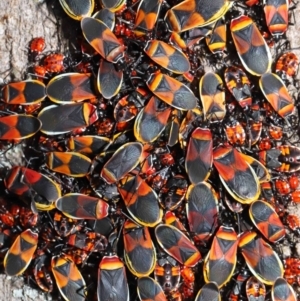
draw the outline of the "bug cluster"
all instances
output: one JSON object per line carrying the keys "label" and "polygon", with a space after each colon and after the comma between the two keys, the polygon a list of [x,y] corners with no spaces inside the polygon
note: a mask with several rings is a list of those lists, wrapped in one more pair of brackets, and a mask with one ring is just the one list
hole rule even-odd
{"label": "bug cluster", "polygon": [[[74,30],[78,33],[71,52],[66,55],[56,52],[44,53],[45,43],[42,37],[30,41],[28,74],[31,79],[4,84],[1,94],[0,140],[11,148],[21,144],[26,165],[3,170],[2,190],[6,192],[0,200],[0,242],[4,271],[11,276],[24,275],[32,285],[69,301],[98,300],[207,300],[299,300],[300,262],[297,246],[300,232],[300,218],[286,209],[300,202],[300,163],[297,72],[298,58],[289,47],[285,34],[296,4],[287,0],[243,1],[213,0],[139,0],[103,0],[95,4],[93,0],[60,1],[61,7],[76,23]],[[290,255],[285,255],[282,248],[289,245]]]}

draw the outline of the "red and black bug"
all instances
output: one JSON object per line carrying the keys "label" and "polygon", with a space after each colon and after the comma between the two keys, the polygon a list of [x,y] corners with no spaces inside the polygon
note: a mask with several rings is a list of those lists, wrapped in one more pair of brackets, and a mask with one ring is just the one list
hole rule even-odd
{"label": "red and black bug", "polygon": [[85,300],[85,289],[86,291],[85,281],[70,255],[64,254],[52,257],[51,264],[51,268],[58,288],[61,294],[65,300],[70,301],[81,301]]}
{"label": "red and black bug", "polygon": [[225,76],[225,82],[229,91],[231,92],[234,97],[238,102],[242,108],[247,108],[251,106],[252,104],[252,96],[251,91],[250,82],[246,74],[241,68],[233,66],[229,66],[225,71],[224,78]]}
{"label": "red and black bug", "polygon": [[42,66],[45,68],[46,72],[51,73],[58,73],[63,72],[66,68],[65,61],[65,57],[63,54],[59,53],[53,53],[48,55],[43,59],[42,64]]}
{"label": "red and black bug", "polygon": [[113,63],[110,62],[105,60],[101,60],[100,65],[98,71],[97,82],[97,86],[99,91],[105,99],[110,99],[117,94],[120,90],[123,80],[123,72],[116,69]]}
{"label": "red and black bug", "polygon": [[32,259],[38,243],[38,234],[34,232],[29,229],[27,229],[20,234],[15,240],[6,254],[4,260],[3,264],[5,269],[6,274],[12,276],[21,275],[26,269],[29,265]]}
{"label": "red and black bug", "polygon": [[63,196],[57,199],[55,203],[56,208],[62,212],[66,216],[73,219],[101,219],[109,215],[109,204],[103,200],[97,198],[82,194],[76,193],[71,193]]}
{"label": "red and black bug", "polygon": [[155,233],[158,244],[162,247],[164,251],[174,258],[180,263],[188,267],[193,267],[199,262],[201,258],[201,254],[185,234],[173,226],[169,225],[161,224],[155,228]]}
{"label": "red and black bug", "polygon": [[147,276],[152,273],[155,267],[156,261],[156,251],[153,244],[148,227],[140,226],[129,220],[124,223],[123,229],[124,251],[125,263],[128,268],[134,276],[140,277]]}
{"label": "red and black bug", "polygon": [[284,261],[284,277],[287,281],[288,283],[292,285],[296,283],[297,284],[299,285],[300,283],[300,260],[299,258],[289,257],[291,258],[286,258]]}
{"label": "red and black bug", "polygon": [[290,95],[285,85],[278,75],[271,73],[264,73],[260,79],[259,85],[264,95],[275,111],[283,118],[287,118],[294,113],[295,106],[294,105],[294,101]]}
{"label": "red and black bug", "polygon": [[234,278],[234,285],[230,291],[229,300],[230,301],[238,301],[243,290],[245,290],[245,284],[250,275],[250,272],[247,270],[241,270],[243,271],[239,272],[236,278],[235,280]]}
{"label": "red and black bug", "polygon": [[190,64],[187,56],[176,48],[162,41],[156,40],[149,40],[144,48],[144,52],[156,63],[162,67],[176,74],[182,74],[188,72],[190,69]]}
{"label": "red and black bug", "polygon": [[113,12],[115,12],[121,10],[124,5],[126,1],[124,0],[101,0],[101,3],[103,7],[108,9]]}
{"label": "red and black bug", "polygon": [[295,190],[299,188],[299,185],[300,183],[298,175],[296,173],[291,175],[288,178],[288,182],[291,189],[291,190]]}
{"label": "red and black bug", "polygon": [[245,143],[246,137],[246,133],[244,128],[239,121],[232,119],[234,120],[231,120],[225,124],[225,132],[227,139],[229,143],[235,146],[238,145],[242,145]]}
{"label": "red and black bug", "polygon": [[300,219],[297,215],[289,214],[286,219],[287,219],[287,223],[290,229],[300,234]]}
{"label": "red and black bug", "polygon": [[58,75],[52,78],[47,85],[46,92],[50,100],[56,103],[61,104],[67,104],[75,102],[80,102],[89,99],[95,98],[96,96],[95,91],[94,93],[92,74],[88,73],[81,74],[79,73],[68,73],[64,74]]}
{"label": "red and black bug", "polygon": [[280,178],[275,180],[275,188],[277,193],[281,195],[286,195],[290,193],[291,191],[290,185],[289,184],[287,180],[288,179]]}
{"label": "red and black bug", "polygon": [[[191,110],[196,107],[197,99],[191,89],[176,79],[160,72],[151,75],[146,83],[148,87],[151,91],[154,94],[160,99],[171,106],[177,109],[182,110]],[[168,87],[167,92],[165,87]]]}
{"label": "red and black bug", "polygon": [[66,146],[68,151],[80,153],[87,156],[93,156],[100,153],[111,143],[111,140],[105,137],[98,136],[94,135],[85,135],[83,136],[73,136],[69,138],[66,142]]}
{"label": "red and black bug", "polygon": [[2,89],[1,94],[1,100],[8,104],[12,105],[16,104],[25,105],[29,105],[36,104],[44,100],[46,96],[46,90],[44,84],[37,80],[28,80],[26,81],[17,82],[6,84]]}
{"label": "red and black bug", "polygon": [[46,78],[47,80],[46,74],[47,76],[47,72],[46,69],[42,66],[36,65],[32,67],[32,71],[34,76],[35,76],[37,81],[43,82]]}
{"label": "red and black bug", "polygon": [[[235,148],[230,147],[220,146],[214,150],[213,155],[214,159],[213,163],[217,170],[218,170],[220,179],[227,191],[234,199],[243,204],[249,204],[258,199],[260,193],[260,189],[259,180],[252,167],[246,161],[243,154],[239,153]],[[247,189],[242,183],[246,179],[249,184]]]}
{"label": "red and black bug", "polygon": [[171,177],[169,177],[159,190],[158,199],[161,205],[164,209],[172,210],[176,209],[180,205],[184,198],[185,198],[188,187],[188,182],[186,178],[181,175],[179,174],[180,175],[175,175]]}
{"label": "red and black bug", "polygon": [[300,148],[293,146],[286,145],[282,145],[277,148],[280,150],[281,154],[279,157],[279,161],[283,163],[282,164],[279,169],[280,171],[287,172],[293,172],[297,171],[300,167],[299,161],[298,161],[300,157]]}
{"label": "red and black bug", "polygon": [[40,130],[42,125],[40,119],[30,115],[20,114],[18,115],[11,115],[3,117],[0,117],[0,140],[4,140],[16,142],[31,137],[35,134]]}
{"label": "red and black bug", "polygon": [[82,233],[78,232],[70,235],[67,240],[68,245],[70,245],[85,251],[88,252],[97,252],[104,251],[106,250],[108,246],[108,242],[107,238],[103,235],[99,233],[93,232],[88,232]]}
{"label": "red and black bug", "polygon": [[258,146],[259,150],[261,151],[265,151],[271,149],[273,146],[273,144],[271,140],[269,139],[271,138],[266,137],[268,138],[263,138],[259,141]]}
{"label": "red and black bug", "polygon": [[264,10],[266,19],[266,23],[269,30],[272,35],[277,39],[285,33],[288,27],[288,11],[289,5],[288,0],[264,0]]}
{"label": "red and black bug", "polygon": [[16,221],[16,216],[15,216],[4,206],[3,205],[0,211],[0,219],[2,226],[14,227],[13,226],[15,225]]}
{"label": "red and black bug", "polygon": [[76,265],[79,265],[84,266],[89,257],[90,253],[81,249],[73,248],[72,248],[64,251],[66,255],[70,256]]}
{"label": "red and black bug", "polygon": [[163,2],[162,0],[142,0],[139,5],[136,16],[135,20],[134,29],[134,33],[138,36],[144,35],[151,32],[154,28],[160,11],[161,6]]}
{"label": "red and black bug", "polygon": [[277,278],[272,287],[271,293],[273,301],[279,301],[283,300],[292,301],[296,301],[297,299],[296,293],[295,292],[291,285],[289,285],[287,281],[283,278]]}
{"label": "red and black bug", "polygon": [[192,133],[189,142],[186,153],[185,168],[188,175],[191,183],[196,184],[207,180],[210,174],[213,160],[213,139],[211,131],[207,128],[196,128]]}
{"label": "red and black bug", "polygon": [[47,107],[40,111],[38,117],[42,123],[41,131],[47,135],[56,135],[78,130],[85,130],[86,127],[92,124],[98,120],[97,110],[95,106],[89,103],[79,103],[77,104],[70,104],[62,106],[52,105]]}
{"label": "red and black bug", "polygon": [[140,111],[135,120],[134,127],[134,132],[135,138],[139,141],[143,143],[147,143],[154,142],[164,130],[167,125],[167,122],[171,113],[171,108],[166,105],[157,97],[153,96],[142,110]]}
{"label": "red and black bug", "polygon": [[173,292],[178,291],[180,284],[181,275],[181,271],[180,267],[172,257],[170,257],[163,253],[160,258],[158,257],[154,272],[154,276],[155,280],[159,283],[162,288],[167,296],[172,295],[173,295]]}
{"label": "red and black bug", "polygon": [[280,172],[286,172],[284,173],[294,172],[298,171],[300,167],[299,161],[300,155],[300,148],[295,146],[287,145],[283,145],[264,151],[259,151],[259,158],[260,162],[264,164],[268,168],[274,169]]}
{"label": "red and black bug", "polygon": [[37,57],[45,48],[45,39],[42,37],[38,37],[31,40],[29,45],[30,59],[31,61],[35,61]]}
{"label": "red and black bug", "polygon": [[[138,121],[136,120],[142,116],[137,117],[137,114],[141,111],[143,100],[139,98],[147,95],[146,91],[142,89],[137,89],[136,94],[134,93],[129,94],[119,99],[115,106],[113,114],[116,122],[115,126],[117,130],[122,132],[126,130],[127,129],[131,128],[133,121],[133,120],[136,116],[135,123],[135,127]],[[148,105],[151,106],[151,104]],[[149,121],[148,124],[149,126]]]}
{"label": "red and black bug", "polygon": [[205,116],[205,119],[211,122],[221,122],[224,118],[226,113],[225,102],[225,92],[223,88],[223,82],[219,75],[215,74],[217,73],[207,72],[201,79],[199,85],[200,96],[203,107],[203,112]]}
{"label": "red and black bug", "polygon": [[74,152],[47,152],[46,155],[46,164],[48,168],[56,172],[57,172],[74,177],[82,177],[86,176],[89,172],[91,164],[91,159],[81,154]]}
{"label": "red and black bug", "polygon": [[210,51],[214,54],[218,55],[218,57],[222,58],[226,45],[226,24],[224,18],[220,18],[215,24],[211,34],[207,37],[206,38],[206,42]]}
{"label": "red and black bug", "polygon": [[289,80],[289,81],[294,78],[298,70],[299,66],[299,60],[297,56],[293,53],[292,52],[288,52],[283,54],[282,54],[276,62],[275,71],[278,76],[284,80]]}
{"label": "red and black bug", "polygon": [[50,262],[50,258],[48,261],[48,255],[42,250],[37,250],[36,255],[37,256],[34,261],[33,275],[36,282],[39,288],[45,292],[50,293],[52,292],[54,288],[54,284],[53,277],[51,273]]}
{"label": "red and black bug", "polygon": [[153,300],[154,301],[167,301],[167,299],[159,283],[150,277],[139,277],[137,285],[137,289],[138,295],[141,301]]}
{"label": "red and black bug", "polygon": [[9,170],[4,180],[5,187],[11,192],[24,198],[28,200],[34,200],[35,205],[37,209],[42,210],[50,210],[54,208],[54,204],[55,200],[61,196],[61,190],[58,184],[57,184],[52,180],[48,177],[38,172],[28,168],[16,166]]}
{"label": "red and black bug", "polygon": [[40,216],[39,214],[34,212],[30,209],[29,208],[21,207],[20,209],[19,216],[19,220],[20,224],[23,228],[27,228],[37,226]]}
{"label": "red and black bug", "polygon": [[253,276],[249,278],[246,283],[246,293],[248,300],[265,300],[266,292],[266,288],[264,284],[255,277]]}
{"label": "red and black bug", "polygon": [[180,290],[182,293],[182,297],[185,298],[191,298],[194,296],[195,282],[195,274],[192,268],[188,267],[183,267],[181,270],[181,275],[183,282],[180,288]]}
{"label": "red and black bug", "polygon": [[282,140],[284,133],[283,135],[283,131],[282,127],[278,126],[277,126],[270,124],[268,131],[270,138],[274,140],[278,141]]}
{"label": "red and black bug", "polygon": [[59,1],[62,7],[68,16],[76,20],[80,20],[84,17],[89,16],[92,14],[95,5],[94,0],[71,0],[73,1],[67,0],[61,0]]}
{"label": "red and black bug", "polygon": [[190,185],[188,189],[186,197],[187,201],[186,208],[188,223],[192,236],[196,244],[200,243],[199,244],[207,242],[208,240],[214,232],[215,229],[218,225],[217,218],[218,220],[218,199],[217,194],[208,182],[203,182],[196,185]]}
{"label": "red and black bug", "polygon": [[[53,221],[53,225],[54,229],[59,236],[60,237],[66,237],[70,235],[75,233],[83,228],[82,224],[79,223],[78,220],[72,219],[65,216],[59,212],[58,211],[54,213]],[[48,236],[47,240],[50,240],[54,239],[52,238]],[[47,235],[47,233],[44,234]]]}
{"label": "red and black bug", "polygon": [[135,221],[142,225],[150,227],[154,227],[161,222],[163,212],[159,205],[157,195],[153,189],[139,176],[128,175],[120,181],[118,186],[118,190],[126,206],[129,213]]}
{"label": "red and black bug", "polygon": [[270,70],[272,61],[272,57],[269,49],[266,43],[252,19],[247,16],[243,15],[231,20],[231,25],[230,27],[233,40],[239,57],[244,67],[247,71],[253,75],[258,76],[262,75]]}
{"label": "red and black bug", "polygon": [[124,264],[116,254],[110,254],[112,255],[107,255],[103,257],[99,265],[98,274],[97,294],[98,300],[105,300],[109,298],[114,298],[117,300],[129,301],[129,290],[127,281],[126,272]]}
{"label": "red and black bug", "polygon": [[222,17],[232,5],[229,1],[223,0],[219,0],[215,1],[213,6],[209,6],[209,1],[204,1],[198,2],[194,0],[186,0],[172,7],[167,13],[165,19],[170,31],[178,32],[182,32],[197,27],[202,27],[213,23]]}
{"label": "red and black bug", "polygon": [[282,277],[284,272],[283,265],[279,257],[272,247],[268,244],[261,238],[259,238],[255,232],[245,232],[241,237],[238,244],[242,254],[250,270],[259,280],[268,285],[272,285],[278,277]]}
{"label": "red and black bug", "polygon": [[102,21],[90,17],[86,17],[81,20],[81,27],[85,38],[94,49],[105,59],[109,62],[113,63],[117,63],[119,61],[124,57],[124,53],[125,47],[117,38],[114,34]]}
{"label": "red and black bug", "polygon": [[101,172],[101,175],[108,184],[112,184],[117,182],[123,178],[132,170],[139,164],[139,159],[141,155],[142,151],[142,144],[138,142],[130,142],[117,149],[112,157],[105,163]]}
{"label": "red and black bug", "polygon": [[238,238],[236,233],[234,229],[230,227],[221,226],[217,232],[214,238],[211,246],[210,251],[205,259],[204,264],[204,279],[206,283],[211,282],[215,282],[219,288],[223,287],[231,278],[235,268],[237,260],[237,256]]}

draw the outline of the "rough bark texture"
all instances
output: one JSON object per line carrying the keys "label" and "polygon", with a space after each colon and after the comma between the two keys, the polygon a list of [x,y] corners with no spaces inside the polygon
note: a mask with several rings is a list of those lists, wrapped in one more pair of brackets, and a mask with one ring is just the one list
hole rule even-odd
{"label": "rough bark texture", "polygon": [[27,0],[23,1],[19,0],[0,0],[0,70],[2,80],[6,75],[10,75],[12,79],[22,79],[27,66],[28,58],[28,47],[29,43],[32,38],[42,36],[45,38],[47,47],[46,50],[58,50],[58,40],[56,20],[50,13],[46,3],[40,4],[35,0]]}
{"label": "rough bark texture", "polygon": [[[47,4],[37,0],[0,0],[0,84],[4,81],[24,79],[24,74],[28,65],[28,45],[31,39],[35,37],[43,36],[46,41],[46,50],[53,51],[61,50],[63,44],[58,33],[58,27],[63,28],[66,35],[72,35],[72,27],[74,23],[65,15],[61,13],[60,25],[63,24],[62,26],[57,26],[57,21],[53,14],[51,13]],[[0,275],[0,301],[18,301],[22,300],[27,301],[33,300],[37,301],[44,300],[50,300],[50,297],[35,290],[26,285],[21,277],[8,277],[4,275]],[[296,25],[289,28],[288,37],[292,48],[300,47],[300,21],[298,20],[300,15],[300,4],[294,11]],[[300,216],[300,206],[296,207],[295,206],[290,209]],[[300,48],[294,51],[300,58]],[[297,76],[300,80],[300,71]]]}
{"label": "rough bark texture", "polygon": [[51,296],[42,293],[24,284],[23,278],[19,277],[11,277],[4,275],[0,275],[0,300],[11,301],[30,301],[34,300],[37,301],[41,301],[52,300]]}

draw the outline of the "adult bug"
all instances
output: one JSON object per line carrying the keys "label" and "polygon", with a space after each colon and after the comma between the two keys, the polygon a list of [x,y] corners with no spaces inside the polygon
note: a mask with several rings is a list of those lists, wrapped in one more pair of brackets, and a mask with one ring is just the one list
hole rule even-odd
{"label": "adult bug", "polygon": [[[231,20],[230,28],[232,37],[239,57],[245,69],[251,74],[256,76],[260,76],[269,71],[271,67],[272,59],[270,51],[266,43],[252,19],[247,16],[243,15]],[[255,57],[252,56],[255,54]]]}
{"label": "adult bug", "polygon": [[27,229],[20,234],[15,240],[6,254],[4,258],[4,262],[3,262],[6,274],[12,276],[21,275],[26,269],[29,265],[33,257],[33,255],[37,247],[38,241],[38,234],[34,232],[29,229]]}
{"label": "adult bug", "polygon": [[95,5],[94,0],[59,0],[60,3],[62,7],[68,16],[76,20],[80,20],[84,17],[89,16],[92,14]]}

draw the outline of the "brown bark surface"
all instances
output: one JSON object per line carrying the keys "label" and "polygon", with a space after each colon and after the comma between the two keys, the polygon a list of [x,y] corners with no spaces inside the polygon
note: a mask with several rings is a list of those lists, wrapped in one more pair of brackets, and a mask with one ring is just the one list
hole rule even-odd
{"label": "brown bark surface", "polygon": [[28,65],[28,45],[32,38],[41,36],[45,38],[47,47],[46,50],[57,50],[58,48],[57,22],[54,16],[50,13],[46,3],[39,4],[37,0],[1,0],[0,5],[0,71],[2,79],[9,74],[12,79],[18,80],[24,78],[24,74]]}

